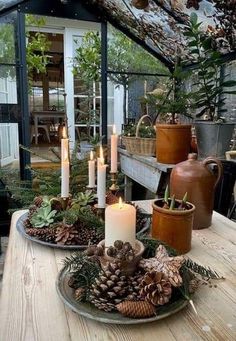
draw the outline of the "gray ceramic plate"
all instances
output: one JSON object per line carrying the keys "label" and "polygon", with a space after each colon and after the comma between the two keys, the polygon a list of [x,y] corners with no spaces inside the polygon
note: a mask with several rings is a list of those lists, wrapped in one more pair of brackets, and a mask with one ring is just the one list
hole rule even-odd
{"label": "gray ceramic plate", "polygon": [[147,318],[136,319],[130,318],[123,316],[119,313],[114,312],[110,313],[102,311],[93,306],[92,304],[83,302],[77,302],[74,298],[73,294],[74,290],[68,286],[69,274],[67,270],[64,267],[59,274],[57,279],[56,286],[58,294],[64,303],[66,305],[75,312],[84,317],[100,322],[114,324],[132,324],[145,323],[159,320],[167,317],[171,315],[176,313],[185,307],[188,303],[188,301],[181,298],[176,301],[161,307],[157,315],[153,317]]}
{"label": "gray ceramic plate", "polygon": [[[60,249],[71,250],[83,250],[87,248],[89,246],[87,245],[65,245],[55,244],[43,241],[36,238],[30,236],[25,232],[24,223],[24,222],[27,218],[28,213],[26,212],[17,220],[16,227],[19,233],[24,237],[32,241],[42,245],[47,246],[54,248]],[[137,236],[142,234],[148,231],[150,226],[150,220],[147,215],[147,219],[146,224],[137,234]]]}

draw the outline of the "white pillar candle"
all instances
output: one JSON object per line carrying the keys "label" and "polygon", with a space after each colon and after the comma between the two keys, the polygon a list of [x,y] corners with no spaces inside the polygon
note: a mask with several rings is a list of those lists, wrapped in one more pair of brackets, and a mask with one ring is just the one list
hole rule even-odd
{"label": "white pillar candle", "polygon": [[107,165],[104,164],[103,151],[101,148],[100,153],[100,157],[98,162],[97,163],[97,188],[98,206],[100,208],[105,208],[106,202],[106,169]]}
{"label": "white pillar candle", "polygon": [[119,203],[108,206],[105,211],[105,247],[113,246],[113,245],[116,240],[120,240],[124,242],[129,242],[135,248],[136,232],[136,209],[131,205],[125,203],[119,202]]}
{"label": "white pillar candle", "polygon": [[61,197],[65,198],[69,197],[69,178],[70,174],[69,155],[69,140],[66,135],[66,130],[64,126],[62,133],[61,146]]}
{"label": "white pillar candle", "polygon": [[111,173],[116,173],[117,171],[117,153],[118,135],[116,133],[116,128],[114,124],[113,127],[113,134],[111,136]]}
{"label": "white pillar candle", "polygon": [[90,188],[94,188],[95,186],[95,160],[93,158],[93,153],[91,150],[90,155],[90,160],[88,162],[89,181],[88,187]]}

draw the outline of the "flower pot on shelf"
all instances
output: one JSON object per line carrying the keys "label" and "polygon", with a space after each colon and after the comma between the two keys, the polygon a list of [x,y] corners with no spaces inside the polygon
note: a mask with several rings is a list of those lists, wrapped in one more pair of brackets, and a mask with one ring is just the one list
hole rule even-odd
{"label": "flower pot on shelf", "polygon": [[[192,228],[193,224],[193,218],[195,209],[194,205],[188,202],[186,210],[174,210],[163,208],[163,199],[156,199],[153,204],[152,230],[152,237],[164,242],[165,243],[176,250],[180,254],[190,251],[191,247]],[[182,202],[179,200],[175,200],[179,203]]]}
{"label": "flower pot on shelf", "polygon": [[[193,229],[201,229],[209,227],[211,224],[213,209],[215,187],[220,179],[223,171],[221,162],[214,158],[209,157],[202,161],[197,161],[197,153],[190,153],[187,160],[176,165],[172,170],[170,178],[170,191],[178,197],[182,197],[187,191],[188,200],[195,205],[196,209],[195,210],[193,225]],[[209,165],[217,165],[217,177],[213,172]]]}
{"label": "flower pot on shelf", "polygon": [[187,159],[188,154],[190,150],[191,142],[191,125],[179,124],[157,124],[156,127],[157,138],[156,139],[156,157],[158,162],[168,164],[174,164],[178,163]]}
{"label": "flower pot on shelf", "polygon": [[225,159],[225,152],[229,150],[235,124],[233,123],[222,123],[207,121],[201,120],[203,121],[197,121],[194,123],[196,132],[197,143],[198,149],[198,154],[199,158],[205,158],[209,156],[216,157],[221,159]]}

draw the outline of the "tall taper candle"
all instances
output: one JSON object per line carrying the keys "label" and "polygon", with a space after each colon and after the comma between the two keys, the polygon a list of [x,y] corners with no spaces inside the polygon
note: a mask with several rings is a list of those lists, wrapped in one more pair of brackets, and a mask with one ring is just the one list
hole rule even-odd
{"label": "tall taper candle", "polygon": [[61,143],[61,196],[62,198],[66,198],[69,197],[69,176],[70,172],[69,157],[69,140],[67,137],[66,133],[66,129],[67,128],[63,127]]}
{"label": "tall taper candle", "polygon": [[93,158],[93,151],[91,151],[90,154],[90,160],[88,162],[89,181],[88,187],[90,188],[94,188],[95,186],[95,160]]}
{"label": "tall taper candle", "polygon": [[100,153],[100,157],[98,162],[97,163],[97,190],[98,204],[98,208],[105,208],[106,202],[106,169],[107,165],[104,164],[103,150],[101,148]]}
{"label": "tall taper candle", "polygon": [[116,173],[117,171],[117,153],[118,135],[116,133],[116,128],[114,124],[113,126],[113,134],[111,136],[111,169],[111,173]]}
{"label": "tall taper candle", "polygon": [[120,240],[124,242],[129,242],[134,248],[136,237],[136,209],[131,205],[124,203],[123,204],[121,200],[119,203],[108,206],[105,211],[105,247],[113,246],[113,245],[116,240]]}

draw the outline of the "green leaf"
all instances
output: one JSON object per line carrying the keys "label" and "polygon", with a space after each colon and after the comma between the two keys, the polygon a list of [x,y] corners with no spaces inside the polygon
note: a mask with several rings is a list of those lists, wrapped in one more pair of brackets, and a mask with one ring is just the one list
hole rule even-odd
{"label": "green leaf", "polygon": [[194,12],[192,12],[190,16],[190,22],[192,25],[196,25],[198,21],[198,17],[196,13]]}
{"label": "green leaf", "polygon": [[231,87],[236,86],[236,81],[232,80],[228,80],[230,81],[225,81],[220,84],[224,87]]}

